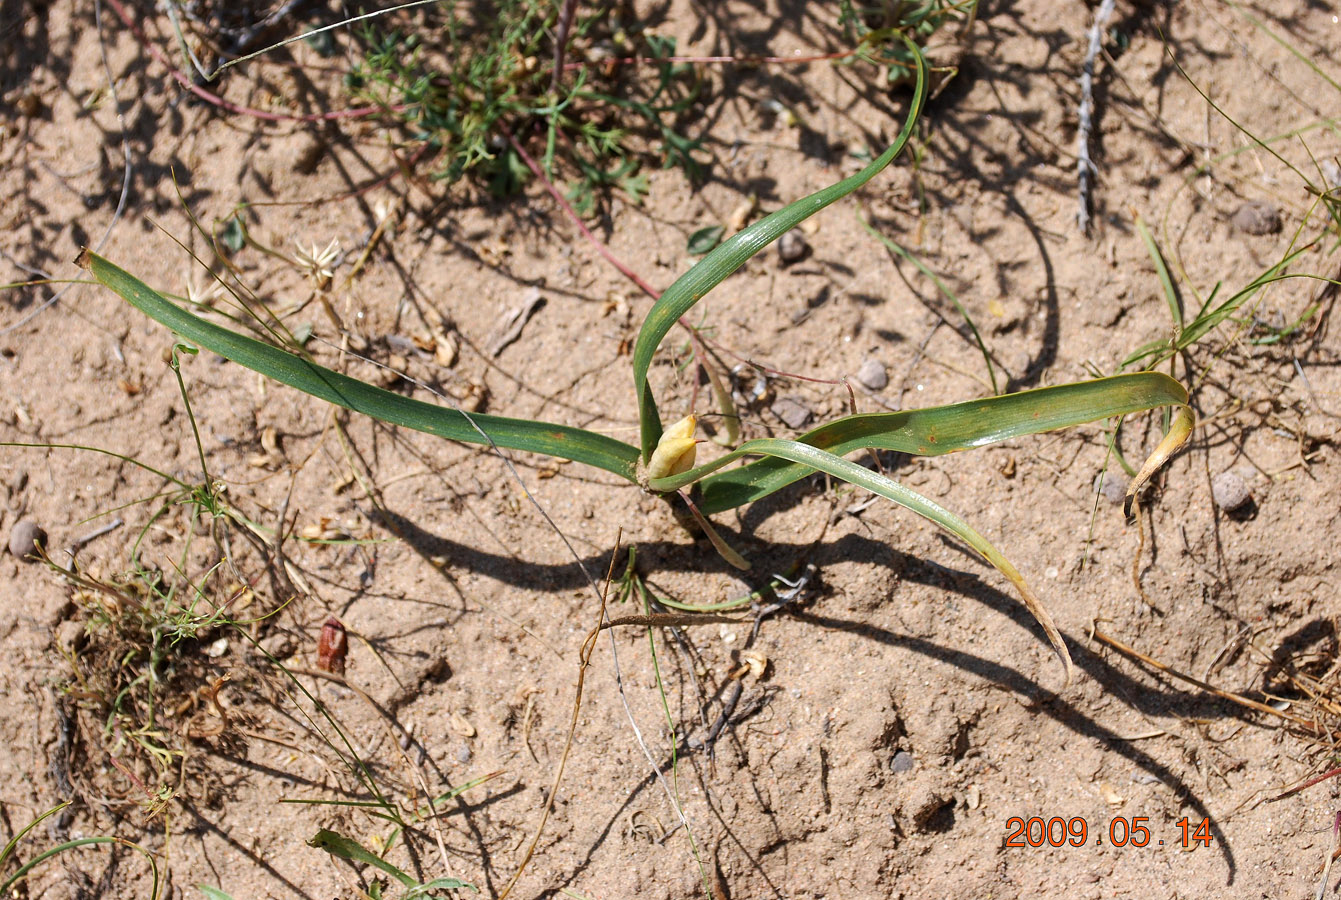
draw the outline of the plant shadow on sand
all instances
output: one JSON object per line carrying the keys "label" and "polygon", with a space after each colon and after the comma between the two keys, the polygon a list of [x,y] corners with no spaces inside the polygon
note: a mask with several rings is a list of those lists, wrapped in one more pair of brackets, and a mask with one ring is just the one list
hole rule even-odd
{"label": "plant shadow on sand", "polygon": [[[1026,699],[1029,708],[1063,726],[1077,738],[1096,742],[1170,788],[1179,802],[1201,817],[1211,818],[1211,811],[1194,788],[1175,772],[1019,669],[969,650],[895,632],[867,622],[826,614],[809,603],[780,614],[819,629],[851,633],[871,642],[941,661]],[[1008,618],[1041,640],[1040,628],[1016,598],[988,584],[977,574],[957,571],[907,555],[881,541],[850,534],[817,546],[774,544],[766,551],[769,558],[786,561],[807,554],[817,567],[841,561],[869,561],[899,571],[904,580],[950,591]],[[384,525],[425,558],[449,557],[453,564],[523,590],[558,591],[585,588],[589,582],[582,569],[597,573],[609,564],[610,551],[595,552],[576,562],[553,565],[530,562],[473,548],[421,528],[409,519],[386,510]],[[1138,713],[1251,723],[1255,718],[1225,701],[1173,689],[1156,689],[1130,676],[1091,648],[1085,636],[1063,632],[1078,669],[1094,680],[1106,695],[1120,698]],[[730,569],[709,549],[670,542],[639,543],[640,560],[651,560],[664,571],[699,572]],[[657,779],[650,773],[629,788],[629,794],[587,850],[583,861],[572,873],[572,879],[582,872],[612,832],[617,821]],[[1235,856],[1218,824],[1210,825],[1226,869],[1227,883],[1233,883],[1237,869]],[[672,761],[668,756],[659,763],[667,771]]]}

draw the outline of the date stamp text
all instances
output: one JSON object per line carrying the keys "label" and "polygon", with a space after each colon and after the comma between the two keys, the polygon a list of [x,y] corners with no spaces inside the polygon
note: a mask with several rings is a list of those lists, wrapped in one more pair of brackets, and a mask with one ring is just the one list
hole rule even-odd
{"label": "date stamp text", "polygon": [[1164,837],[1153,833],[1147,816],[1118,816],[1110,819],[1105,830],[1102,826],[1091,827],[1084,817],[1028,817],[1014,816],[1006,820],[1007,835],[1004,844],[1006,848],[1074,847],[1110,845],[1117,847],[1163,847],[1167,845],[1189,850],[1202,846],[1209,847],[1213,840],[1209,818],[1204,818],[1198,823],[1183,817],[1174,824],[1178,831],[1170,834],[1167,843]]}

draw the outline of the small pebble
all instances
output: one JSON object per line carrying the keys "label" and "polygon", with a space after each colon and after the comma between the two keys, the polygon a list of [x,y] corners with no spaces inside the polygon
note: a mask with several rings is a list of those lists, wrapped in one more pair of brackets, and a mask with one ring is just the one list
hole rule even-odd
{"label": "small pebble", "polygon": [[972,784],[965,790],[965,804],[969,810],[977,810],[981,804],[981,790],[976,784]]}
{"label": "small pebble", "polygon": [[790,263],[802,259],[810,248],[800,228],[794,228],[781,236],[778,240],[778,254],[783,263]]}
{"label": "small pebble", "polygon": [[418,349],[415,343],[411,338],[397,334],[386,334],[385,340],[391,352],[402,357],[406,357],[417,355]]}
{"label": "small pebble", "polygon": [[463,744],[457,748],[455,755],[458,762],[464,764],[469,763],[472,757],[472,752],[469,746]]}
{"label": "small pebble", "polygon": [[1281,219],[1279,211],[1275,206],[1264,201],[1249,201],[1244,203],[1233,213],[1231,220],[1235,227],[1244,232],[1253,235],[1264,235],[1278,232],[1281,228]]}
{"label": "small pebble", "polygon": [[228,639],[221,637],[209,645],[206,650],[206,654],[209,658],[214,659],[220,658],[227,653],[229,646]]}
{"label": "small pebble", "polygon": [[[1101,493],[1112,504],[1120,504],[1124,502],[1129,481],[1119,473],[1110,471],[1096,476],[1095,485],[1096,492]],[[1102,485],[1099,484],[1102,478]]]}
{"label": "small pebble", "polygon": [[894,754],[890,764],[891,771],[896,774],[904,773],[913,770],[915,763],[915,759],[913,755],[906,751],[899,751]]}
{"label": "small pebble", "polygon": [[889,383],[887,368],[878,360],[874,358],[868,358],[863,361],[856,375],[856,380],[869,389],[875,391],[883,390]]}
{"label": "small pebble", "polygon": [[16,523],[12,529],[9,536],[8,547],[11,554],[21,559],[37,559],[35,547],[45,548],[47,543],[47,533],[35,522],[27,518]]}
{"label": "small pebble", "polygon": [[459,350],[457,342],[452,336],[444,332],[437,332],[435,336],[434,358],[436,363],[443,368],[452,368],[457,361]]}
{"label": "small pebble", "polygon": [[1219,474],[1212,480],[1212,497],[1216,506],[1227,512],[1232,512],[1241,509],[1251,501],[1251,493],[1244,479],[1233,471],[1227,471]]}
{"label": "small pebble", "polygon": [[450,716],[449,721],[452,731],[466,738],[472,738],[476,736],[476,728],[459,712],[453,711]]}
{"label": "small pebble", "polygon": [[809,423],[812,417],[812,412],[795,397],[785,395],[772,404],[771,411],[788,427],[794,430],[799,430]]}

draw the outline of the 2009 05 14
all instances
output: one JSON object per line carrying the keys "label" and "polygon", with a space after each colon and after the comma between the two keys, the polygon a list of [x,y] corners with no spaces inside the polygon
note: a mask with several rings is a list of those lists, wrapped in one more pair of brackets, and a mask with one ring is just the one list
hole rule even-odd
{"label": "2009 05 14", "polygon": [[[1087,820],[1082,817],[1028,817],[1013,816],[1006,821],[1007,834],[1004,846],[1008,848],[1083,846],[1090,842],[1090,829]],[[1108,844],[1119,847],[1146,847],[1155,842],[1157,846],[1165,846],[1165,840],[1154,839],[1148,826],[1149,817],[1141,816],[1130,817],[1118,816],[1109,821],[1107,831]],[[1185,849],[1192,849],[1199,845],[1208,846],[1212,843],[1210,820],[1205,817],[1197,824],[1184,817],[1175,823],[1181,834],[1175,843]],[[1099,845],[1103,843],[1103,834],[1095,833],[1092,844]]]}

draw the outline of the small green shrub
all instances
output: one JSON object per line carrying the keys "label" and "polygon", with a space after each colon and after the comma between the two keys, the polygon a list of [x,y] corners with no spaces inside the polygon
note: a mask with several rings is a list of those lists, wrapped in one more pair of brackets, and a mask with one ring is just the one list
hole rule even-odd
{"label": "small green shrub", "polygon": [[[656,63],[654,77],[618,78],[617,57],[672,57],[677,42],[623,22],[619,15],[602,4],[575,14],[566,35],[560,25],[564,5],[540,0],[501,0],[487,5],[445,4],[416,12],[416,21],[388,31],[375,20],[359,32],[364,56],[346,77],[346,85],[360,101],[381,105],[404,123],[414,141],[425,141],[440,152],[437,174],[450,182],[474,174],[499,195],[513,194],[530,174],[505,137],[537,122],[545,129],[546,147],[542,162],[549,176],[570,180],[570,201],[582,212],[590,211],[598,190],[619,188],[636,203],[648,189],[641,156],[630,141],[632,131],[641,131],[658,140],[662,165],[679,167],[690,181],[700,181],[704,170],[694,156],[700,142],[683,135],[680,119],[697,101],[700,81],[692,65],[669,62]],[[556,55],[555,40],[565,37],[564,53]]]}
{"label": "small green shrub", "polygon": [[[385,17],[370,20],[357,31],[362,56],[347,75],[344,83],[360,103],[380,106],[406,127],[412,141],[426,142],[438,152],[437,175],[450,183],[473,174],[498,195],[514,194],[530,174],[508,138],[535,127],[546,139],[540,163],[548,178],[569,184],[568,199],[581,214],[589,213],[600,194],[616,187],[637,204],[648,189],[644,166],[654,158],[664,168],[678,168],[691,184],[705,176],[700,140],[689,135],[689,118],[703,100],[702,66],[713,60],[676,59],[677,40],[651,31],[614,3],[577,4],[560,0],[498,0],[489,4],[444,4],[417,8],[388,27]],[[872,6],[841,2],[837,24],[850,48],[818,57],[846,65],[861,61],[877,66],[887,85],[914,79],[917,67],[910,48],[924,47],[949,24],[971,25],[978,0],[931,0],[922,3],[884,2]],[[954,65],[938,67],[936,73],[953,75]]]}

